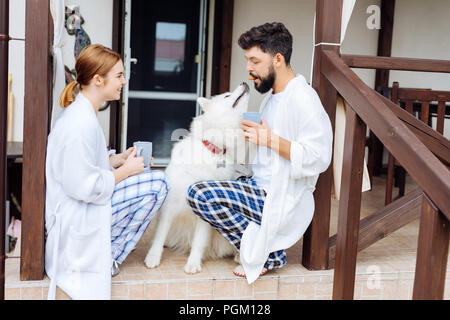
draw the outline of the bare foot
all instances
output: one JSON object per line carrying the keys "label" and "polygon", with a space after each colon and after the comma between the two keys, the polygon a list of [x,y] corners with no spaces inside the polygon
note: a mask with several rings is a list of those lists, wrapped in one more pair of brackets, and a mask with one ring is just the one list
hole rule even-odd
{"label": "bare foot", "polygon": [[[243,265],[240,265],[236,267],[233,272],[236,276],[246,278],[245,272],[243,267],[241,266]],[[268,272],[268,270],[267,268],[263,268],[260,274],[260,276],[262,276]]]}

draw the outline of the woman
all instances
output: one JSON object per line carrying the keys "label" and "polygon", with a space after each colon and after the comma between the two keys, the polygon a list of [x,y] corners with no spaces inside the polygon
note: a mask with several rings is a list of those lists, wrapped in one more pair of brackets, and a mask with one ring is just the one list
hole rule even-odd
{"label": "woman", "polygon": [[[45,217],[46,237],[46,272],[51,280],[48,298],[54,300],[56,284],[74,299],[110,299],[111,283],[111,274],[117,273],[118,266],[132,250],[164,201],[169,190],[164,172],[144,170],[143,157],[136,157],[136,148],[131,148],[121,154],[112,154],[108,153],[103,132],[97,118],[99,108],[107,101],[120,100],[121,88],[126,84],[122,60],[118,54],[100,45],[92,45],[85,48],[77,59],[75,67],[77,79],[65,88],[60,99],[61,106],[65,108],[56,122],[48,138],[46,169],[46,213]],[[74,92],[77,88],[79,92],[74,100]]]}

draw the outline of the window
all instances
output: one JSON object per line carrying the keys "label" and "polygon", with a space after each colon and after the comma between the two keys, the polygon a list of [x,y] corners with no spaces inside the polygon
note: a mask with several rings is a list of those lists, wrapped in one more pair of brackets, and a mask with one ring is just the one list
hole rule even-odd
{"label": "window", "polygon": [[155,63],[154,68],[155,73],[159,72],[166,73],[171,73],[180,74],[184,69],[185,50],[186,32],[186,24],[179,23],[157,22],[156,27]]}

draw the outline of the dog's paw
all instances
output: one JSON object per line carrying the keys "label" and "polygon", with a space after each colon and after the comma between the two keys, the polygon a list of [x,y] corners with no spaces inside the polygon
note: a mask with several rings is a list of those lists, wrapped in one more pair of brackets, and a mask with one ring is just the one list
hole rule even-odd
{"label": "dog's paw", "polygon": [[199,262],[190,262],[188,261],[184,267],[185,274],[186,273],[190,274],[194,274],[200,272],[201,272],[202,268],[201,267],[201,263]]}
{"label": "dog's paw", "polygon": [[161,256],[159,255],[147,255],[145,259],[145,264],[147,268],[155,268],[159,266],[160,264]]}

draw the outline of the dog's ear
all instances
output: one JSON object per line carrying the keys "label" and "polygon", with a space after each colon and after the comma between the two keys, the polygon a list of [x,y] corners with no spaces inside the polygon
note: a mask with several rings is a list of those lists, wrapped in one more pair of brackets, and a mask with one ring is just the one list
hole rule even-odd
{"label": "dog's ear", "polygon": [[202,109],[204,113],[205,111],[206,113],[207,107],[208,106],[210,101],[208,99],[201,97],[200,96],[197,100],[197,101]]}

